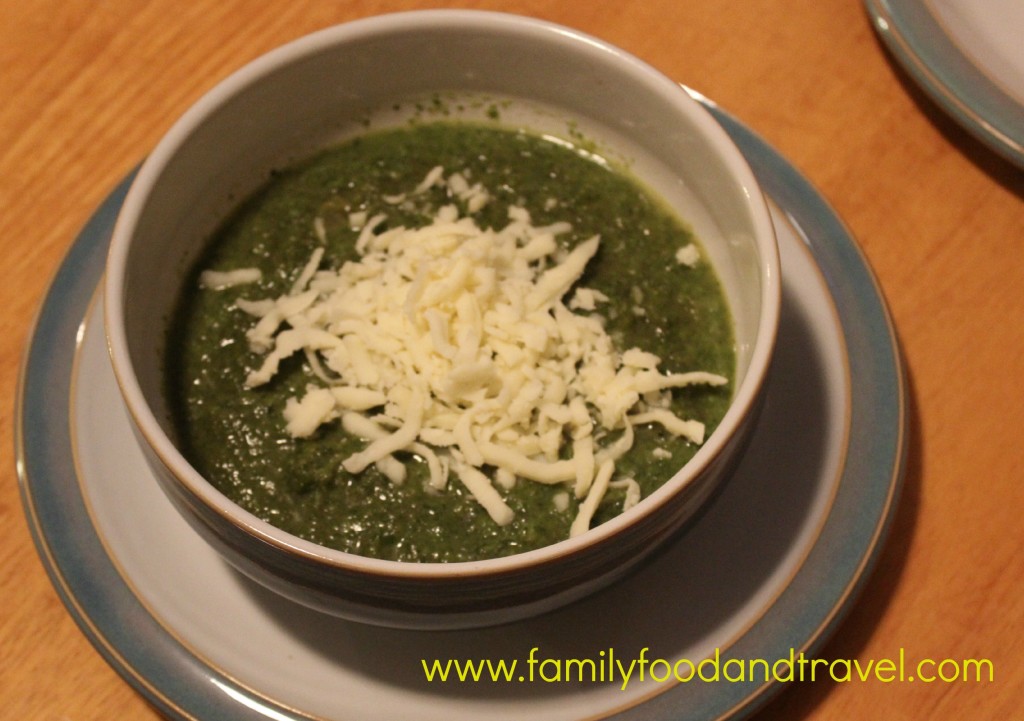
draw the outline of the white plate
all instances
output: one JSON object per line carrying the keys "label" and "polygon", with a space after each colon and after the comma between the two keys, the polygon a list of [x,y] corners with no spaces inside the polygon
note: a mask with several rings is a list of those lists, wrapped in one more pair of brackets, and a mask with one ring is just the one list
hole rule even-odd
{"label": "white plate", "polygon": [[[782,325],[765,408],[746,457],[707,510],[671,547],[629,579],[580,603],[536,619],[491,629],[454,632],[410,632],[367,627],[318,614],[267,593],[231,570],[198,538],[165,500],[136,448],[106,357],[100,309],[94,301],[109,233],[128,182],[123,183],[97,212],[71,249],[43,303],[23,369],[17,416],[19,469],[26,510],[44,564],[71,614],[107,660],[161,711],[173,718],[233,721],[247,719],[436,719],[440,721],[610,718],[684,721],[740,717],[759,707],[781,685],[756,678],[743,682],[664,681],[608,679],[609,658],[699,662],[706,658],[777,661],[819,647],[851,604],[878,552],[898,495],[904,460],[906,409],[904,380],[894,333],[879,290],[853,239],[813,188],[754,134],[708,103],[710,109],[742,148],[770,197],[781,244],[784,280]],[[432,660],[517,660],[513,681],[427,682],[422,663]],[[532,648],[537,660],[592,660],[605,681],[551,681],[556,662],[535,665],[533,682],[525,672]]]}
{"label": "white plate", "polygon": [[1019,0],[864,0],[880,36],[898,60],[921,87],[964,127],[999,153],[1024,168],[1024,3]]}

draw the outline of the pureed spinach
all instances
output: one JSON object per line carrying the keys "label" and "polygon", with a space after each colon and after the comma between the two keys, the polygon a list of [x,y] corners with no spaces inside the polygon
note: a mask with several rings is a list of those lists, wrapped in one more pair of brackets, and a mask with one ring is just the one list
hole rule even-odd
{"label": "pureed spinach", "polygon": [[[442,184],[429,189],[414,203],[394,199],[415,187],[438,165],[484,186],[489,202],[471,216],[482,229],[508,225],[510,206],[527,208],[534,226],[568,222],[573,230],[558,238],[569,248],[599,233],[601,246],[578,283],[608,297],[596,310],[620,351],[635,347],[659,356],[661,372],[709,371],[731,379],[723,386],[695,385],[672,390],[672,410],[682,418],[700,420],[709,435],[724,415],[731,397],[735,358],[731,318],[718,278],[705,258],[692,267],[680,266],[676,251],[696,241],[689,230],[634,179],[574,148],[526,133],[473,124],[433,122],[368,133],[296,165],[275,171],[262,189],[242,203],[210,241],[182,295],[172,325],[167,362],[167,390],[182,451],[199,472],[236,503],[279,528],[322,545],[365,556],[401,561],[450,562],[505,556],[545,546],[566,538],[580,502],[569,484],[547,485],[520,479],[511,490],[498,489],[515,516],[510,524],[498,526],[453,474],[443,492],[427,489],[427,466],[408,452],[395,454],[409,471],[405,482],[397,486],[372,465],[356,475],[342,469],[344,460],[367,446],[367,440],[347,434],[337,420],[323,424],[307,439],[287,433],[283,416],[288,399],[302,396],[309,386],[325,385],[300,352],[286,358],[268,384],[244,388],[245,377],[263,361],[250,347],[245,334],[254,322],[235,306],[236,299],[272,299],[287,293],[316,247],[325,247],[321,268],[332,269],[360,260],[351,214],[387,214],[386,227],[427,225],[440,206],[455,203],[464,216],[468,209]],[[616,465],[615,478],[635,478],[644,498],[669,478],[699,449],[696,444],[668,433],[659,423],[636,426],[634,446]],[[203,269],[260,268],[259,282],[221,290],[197,289]],[[610,488],[593,516],[592,527],[620,513],[625,498],[623,488]]]}

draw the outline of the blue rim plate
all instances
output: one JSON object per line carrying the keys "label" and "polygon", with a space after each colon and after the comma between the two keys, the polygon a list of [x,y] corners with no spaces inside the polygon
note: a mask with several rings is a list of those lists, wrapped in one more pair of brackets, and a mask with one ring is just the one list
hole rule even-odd
{"label": "blue rim plate", "polygon": [[[497,718],[602,718],[692,721],[747,717],[784,685],[752,676],[743,682],[638,684],[627,693],[607,684],[483,687],[426,686],[417,659],[430,654],[525,654],[544,642],[570,656],[636,656],[645,645],[665,658],[702,658],[779,660],[801,652],[810,657],[830,635],[858,596],[883,544],[901,487],[907,439],[906,383],[895,333],[878,285],[855,241],[827,203],[795,169],[745,126],[695,93],[739,145],[763,185],[784,241],[784,323],[762,422],[740,468],[698,523],[639,574],[566,610],[499,629],[429,634],[362,627],[297,608],[248,586],[190,537],[149,539],[156,544],[195,549],[187,561],[166,561],[155,584],[146,558],[146,532],[183,523],[144,478],[113,479],[94,471],[113,455],[132,456],[132,442],[114,391],[106,391],[102,331],[93,299],[102,274],[110,232],[131,178],[116,188],[84,227],[58,270],[40,309],[22,367],[16,413],[17,464],[24,507],[43,564],[69,612],[106,661],[160,711],[171,718],[227,721],[367,718],[369,708],[382,717]],[[312,679],[337,687],[334,694],[292,687]],[[205,583],[202,603],[188,590],[167,589],[167,584]],[[93,403],[105,417],[74,420]],[[592,618],[617,612],[614,623],[594,624]],[[262,655],[245,645],[263,642]]]}
{"label": "blue rim plate", "polygon": [[[968,28],[963,16],[979,18],[981,13],[992,13],[994,18],[1001,10],[1000,3],[1010,3],[1014,0],[948,0],[940,4],[933,0],[865,0],[865,5],[877,32],[896,59],[927,94],[963,127],[996,152],[1024,169],[1024,88],[1019,77],[1011,77],[1014,68],[1018,76],[1024,77],[1023,61],[1019,56],[997,69],[997,63],[980,60],[989,54],[996,42],[984,25]],[[1020,28],[1015,42],[1020,43]]]}

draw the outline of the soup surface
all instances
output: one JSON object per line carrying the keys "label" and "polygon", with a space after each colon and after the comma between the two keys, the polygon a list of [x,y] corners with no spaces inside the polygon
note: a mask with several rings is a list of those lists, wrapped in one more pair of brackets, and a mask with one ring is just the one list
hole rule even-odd
{"label": "soup surface", "polygon": [[[661,378],[698,371],[722,378],[641,393],[636,411],[664,410],[685,421],[697,421],[705,438],[721,420],[731,399],[735,361],[731,317],[717,277],[687,227],[630,176],[569,144],[492,126],[433,122],[368,133],[276,173],[219,228],[192,274],[172,322],[167,355],[167,391],[181,448],[195,468],[234,501],[275,526],[319,544],[361,555],[400,561],[453,562],[504,556],[542,547],[569,537],[574,521],[593,528],[657,489],[692,457],[701,442],[655,421],[602,429],[600,409],[584,402],[598,448],[632,436],[632,448],[619,458],[584,520],[578,521],[588,495],[572,481],[542,482],[497,471],[490,462],[475,466],[487,479],[492,505],[487,508],[472,486],[462,448],[435,429],[436,445],[405,446],[352,472],[353,460],[372,445],[371,432],[352,431],[370,419],[377,435],[396,431],[387,407],[410,407],[408,397],[392,392],[389,405],[308,414],[318,389],[358,385],[335,372],[326,346],[307,345],[292,353],[279,352],[280,364],[269,370],[267,360],[287,329],[308,322],[309,311],[275,323],[266,320],[276,299],[316,296],[313,286],[325,287],[382,255],[373,246],[388,230],[422,228],[458,219],[486,232],[509,227],[511,217],[526,218],[533,234],[552,235],[557,249],[530,262],[539,277],[571,256],[573,250],[598,235],[598,248],[550,312],[592,318],[614,343],[616,354],[639,348],[641,359],[655,357]],[[484,399],[494,403],[504,382],[500,373],[478,387],[463,387],[460,410]],[[565,425],[558,447],[545,446],[548,461],[572,459],[583,430]],[[468,341],[447,326],[429,327],[452,359]],[[427,446],[443,460],[446,482],[440,484],[425,455]],[[505,437],[499,412],[488,431]],[[258,324],[272,327],[260,342]],[[509,337],[508,344],[532,342]]]}

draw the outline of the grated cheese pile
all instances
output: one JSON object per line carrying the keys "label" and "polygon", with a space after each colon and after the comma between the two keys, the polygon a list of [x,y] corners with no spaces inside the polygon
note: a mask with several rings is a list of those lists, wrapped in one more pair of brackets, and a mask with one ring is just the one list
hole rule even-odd
{"label": "grated cheese pile", "polygon": [[[428,464],[430,488],[442,491],[454,475],[500,526],[511,522],[514,514],[501,495],[519,480],[562,486],[581,501],[569,535],[584,533],[609,487],[625,488],[627,508],[639,501],[640,488],[633,478],[615,478],[615,462],[633,446],[633,425],[654,423],[697,444],[703,443],[703,423],[679,418],[669,410],[671,389],[692,384],[725,385],[727,378],[704,372],[662,374],[659,357],[639,349],[616,350],[595,309],[608,298],[596,290],[575,286],[600,245],[597,235],[566,251],[558,238],[572,230],[566,222],[537,228],[524,208],[511,207],[506,227],[496,230],[480,227],[454,204],[441,207],[426,227],[385,229],[387,214],[354,213],[350,216],[360,260],[322,271],[324,247],[317,248],[287,294],[277,298],[236,301],[239,309],[256,318],[246,337],[263,361],[245,379],[250,389],[269,382],[285,358],[301,352],[321,383],[309,385],[302,396],[288,399],[284,413],[288,433],[298,438],[311,436],[321,424],[338,421],[349,434],[366,439],[368,445],[344,460],[343,469],[355,475],[374,465],[396,485],[405,482],[407,468],[396,454],[409,454]],[[384,198],[390,204],[410,203],[434,186],[443,186],[472,213],[490,201],[487,191],[457,172],[447,177],[439,166],[409,193]],[[203,275],[203,284],[218,289],[260,279],[254,268]],[[322,220],[314,225],[321,242],[326,241]]]}

